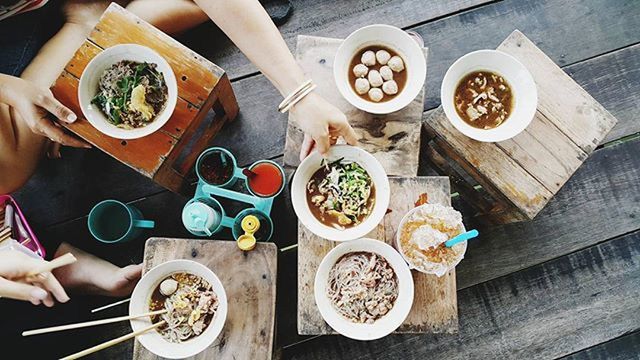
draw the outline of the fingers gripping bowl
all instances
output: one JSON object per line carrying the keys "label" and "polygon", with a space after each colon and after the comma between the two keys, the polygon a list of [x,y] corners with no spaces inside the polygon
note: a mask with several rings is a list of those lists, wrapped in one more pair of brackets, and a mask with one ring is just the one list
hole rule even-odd
{"label": "fingers gripping bowl", "polygon": [[392,247],[381,241],[363,238],[340,244],[330,251],[323,259],[317,271],[314,284],[314,294],[316,303],[323,318],[334,330],[343,335],[356,340],[373,340],[386,336],[398,328],[404,321],[411,310],[414,294],[414,285],[412,275],[405,261]]}
{"label": "fingers gripping bowl", "polygon": [[346,241],[363,237],[374,229],[382,220],[387,211],[390,195],[389,183],[385,170],[375,157],[360,148],[347,145],[337,145],[330,148],[325,161],[319,153],[314,152],[301,163],[294,176],[291,187],[291,199],[296,214],[304,226],[313,233],[325,239],[336,241]]}
{"label": "fingers gripping bowl", "polygon": [[173,113],[177,100],[177,85],[175,74],[165,59],[154,51],[144,46],[133,44],[122,44],[105,49],[90,61],[81,75],[78,90],[79,103],[85,118],[98,130],[106,135],[119,139],[134,139],[146,136],[158,130],[165,125]]}
{"label": "fingers gripping bowl", "polygon": [[222,330],[227,316],[227,297],[221,282],[211,270],[202,264],[188,260],[173,260],[161,264],[153,268],[144,275],[136,286],[131,297],[129,311],[131,315],[140,314],[164,308],[170,310],[165,314],[150,319],[146,318],[134,319],[130,321],[132,329],[136,332],[162,320],[168,321],[171,326],[161,326],[155,330],[149,331],[137,337],[141,344],[149,351],[164,358],[179,359],[193,356],[205,350],[214,342]]}

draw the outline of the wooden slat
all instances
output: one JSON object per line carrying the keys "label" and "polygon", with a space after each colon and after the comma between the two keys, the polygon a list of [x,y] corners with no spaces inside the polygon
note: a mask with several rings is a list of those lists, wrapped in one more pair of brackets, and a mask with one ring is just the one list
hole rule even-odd
{"label": "wooden slat", "polygon": [[[414,146],[420,141],[420,127],[424,98],[424,90],[406,107],[393,113],[385,115],[376,115],[367,113],[354,107],[341,96],[335,83],[333,73],[333,60],[342,40],[319,37],[299,36],[296,50],[297,60],[308,77],[312,78],[318,87],[315,91],[343,112],[356,132],[359,139],[359,146],[368,151],[381,162],[388,175],[409,176],[417,176],[419,147]],[[284,156],[285,164],[294,167],[300,165],[299,156],[303,135],[296,122],[290,118],[285,145]],[[423,55],[427,58],[428,51],[425,47]]]}
{"label": "wooden slat", "polygon": [[575,353],[561,359],[565,360],[617,360],[640,359],[640,331],[636,331],[632,333],[615,339]]}
{"label": "wooden slat", "polygon": [[640,231],[630,234],[470,288],[460,290],[460,333],[456,336],[390,336],[374,342],[359,342],[340,337],[321,337],[296,345],[285,357],[293,359],[337,359],[348,353],[359,359],[419,359],[426,358],[475,359],[493,358],[508,359],[553,358],[569,354],[638,329],[640,322],[640,304],[637,300],[640,291]]}
{"label": "wooden slat", "polygon": [[[224,286],[228,302],[228,314],[223,330],[215,342],[203,352],[190,359],[225,359],[234,357],[240,359],[271,359],[274,335],[277,263],[277,249],[273,243],[259,243],[253,251],[241,252],[234,241],[212,241],[160,238],[152,238],[146,241],[144,263],[145,271],[166,261],[177,259],[187,259],[196,261],[205,265],[214,271]],[[133,359],[161,359],[145,349],[137,340],[134,346]]]}
{"label": "wooden slat", "polygon": [[516,30],[497,49],[507,53],[521,61],[532,75],[536,83],[538,91],[538,111],[565,134],[587,154],[593,150],[618,121],[590,95],[578,85],[560,68],[547,56],[540,52],[537,46],[520,32]]}
{"label": "wooden slat", "polygon": [[131,43],[144,45],[156,51],[169,63],[175,74],[178,86],[178,91],[181,97],[198,107],[202,106],[224,73],[221,68],[139,18],[116,4],[112,3],[102,16],[99,23],[89,36],[88,39],[103,49],[116,45]]}
{"label": "wooden slat", "polygon": [[462,158],[468,162],[490,182],[519,209],[525,213],[531,219],[537,214],[553,195],[549,190],[548,190],[514,160],[503,151],[492,143],[478,142],[467,138],[458,131],[447,119],[443,111],[439,108],[426,120],[427,124],[437,132]]}
{"label": "wooden slat", "polygon": [[[454,333],[458,330],[455,269],[440,278],[436,276],[413,272],[415,291],[413,307],[406,320],[395,333]],[[307,230],[303,225],[298,224],[298,310],[297,315],[298,333],[304,335],[336,333],[323,321],[315,303],[313,284],[318,266],[326,254],[338,244],[318,237]],[[397,225],[404,214],[412,208],[420,195],[426,193],[431,203],[450,205],[450,195],[449,180],[445,177],[421,177],[413,178],[389,177],[392,196],[389,206],[391,212],[386,215],[384,221],[384,232],[375,237],[393,245]]]}
{"label": "wooden slat", "polygon": [[[515,224],[492,226],[484,223],[468,224],[477,226],[481,234],[478,241],[470,242],[465,259],[457,268],[458,287],[467,287],[505,275],[518,270],[603,241],[610,237],[618,236],[640,228],[640,208],[636,194],[640,194],[640,138],[596,151],[574,175],[541,213],[532,221]],[[487,261],[487,254],[491,254],[491,261]]]}

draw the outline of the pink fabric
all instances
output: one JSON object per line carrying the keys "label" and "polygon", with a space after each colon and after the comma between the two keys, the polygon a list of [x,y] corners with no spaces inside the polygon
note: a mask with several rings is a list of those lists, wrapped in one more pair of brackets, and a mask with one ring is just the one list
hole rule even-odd
{"label": "pink fabric", "polygon": [[[0,206],[4,206],[6,204],[11,204],[15,210],[15,214],[21,219],[24,226],[28,234],[31,241],[24,245],[39,256],[44,259],[46,255],[45,250],[37,239],[34,233],[30,227],[19,206],[11,196],[7,195],[0,195]],[[16,240],[19,242],[23,241],[24,239],[17,238]]]}

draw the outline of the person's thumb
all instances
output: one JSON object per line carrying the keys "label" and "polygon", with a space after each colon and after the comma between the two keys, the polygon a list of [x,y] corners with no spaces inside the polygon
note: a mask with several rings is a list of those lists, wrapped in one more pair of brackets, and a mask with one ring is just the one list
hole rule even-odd
{"label": "person's thumb", "polygon": [[330,145],[330,140],[328,132],[327,134],[314,138],[318,152],[324,157],[327,153],[329,151]]}
{"label": "person's thumb", "polygon": [[29,301],[35,305],[39,305],[48,295],[46,291],[36,286],[26,284],[12,281],[0,277],[0,297],[4,297],[19,300]]}
{"label": "person's thumb", "polygon": [[71,123],[75,121],[77,117],[72,111],[57,100],[53,95],[49,94],[44,94],[40,99],[38,104],[52,114],[57,118],[62,121],[67,123]]}
{"label": "person's thumb", "polygon": [[345,140],[348,144],[353,146],[357,145],[358,141],[357,135],[352,127],[348,122],[345,122],[340,125],[339,132],[340,134]]}

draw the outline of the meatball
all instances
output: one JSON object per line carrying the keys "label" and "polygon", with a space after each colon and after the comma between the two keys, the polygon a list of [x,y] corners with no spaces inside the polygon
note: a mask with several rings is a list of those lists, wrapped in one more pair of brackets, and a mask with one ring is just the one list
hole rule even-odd
{"label": "meatball", "polygon": [[378,102],[382,100],[383,98],[383,91],[379,88],[371,88],[368,93],[369,98],[373,101],[376,102]]}
{"label": "meatball", "polygon": [[368,92],[370,88],[370,84],[368,80],[364,78],[359,78],[355,80],[355,89],[358,94],[364,94]]}
{"label": "meatball", "polygon": [[367,74],[369,70],[367,66],[363,64],[356,64],[358,65],[354,66],[353,71],[354,75],[359,78],[364,78]]}
{"label": "meatball", "polygon": [[402,58],[401,58],[397,55],[390,58],[387,64],[391,69],[392,70],[396,72],[399,72],[404,70],[404,64]]}
{"label": "meatball", "polygon": [[382,86],[382,89],[385,94],[392,95],[396,94],[398,91],[398,87],[397,83],[393,80],[388,80],[390,81],[385,81]]}
{"label": "meatball", "polygon": [[388,64],[387,63],[391,57],[390,53],[385,50],[378,50],[375,55],[376,56],[376,60],[382,65]]}
{"label": "meatball", "polygon": [[385,65],[386,66],[382,66],[379,70],[381,76],[385,81],[392,80],[393,80],[393,72],[389,66]]}
{"label": "meatball", "polygon": [[370,72],[369,70],[368,78],[369,82],[372,87],[379,87],[383,84],[383,80],[380,74],[377,70],[371,70]]}
{"label": "meatball", "polygon": [[369,66],[372,66],[376,64],[376,61],[375,54],[373,51],[369,50],[367,51],[366,51],[362,54],[361,59],[362,64]]}

